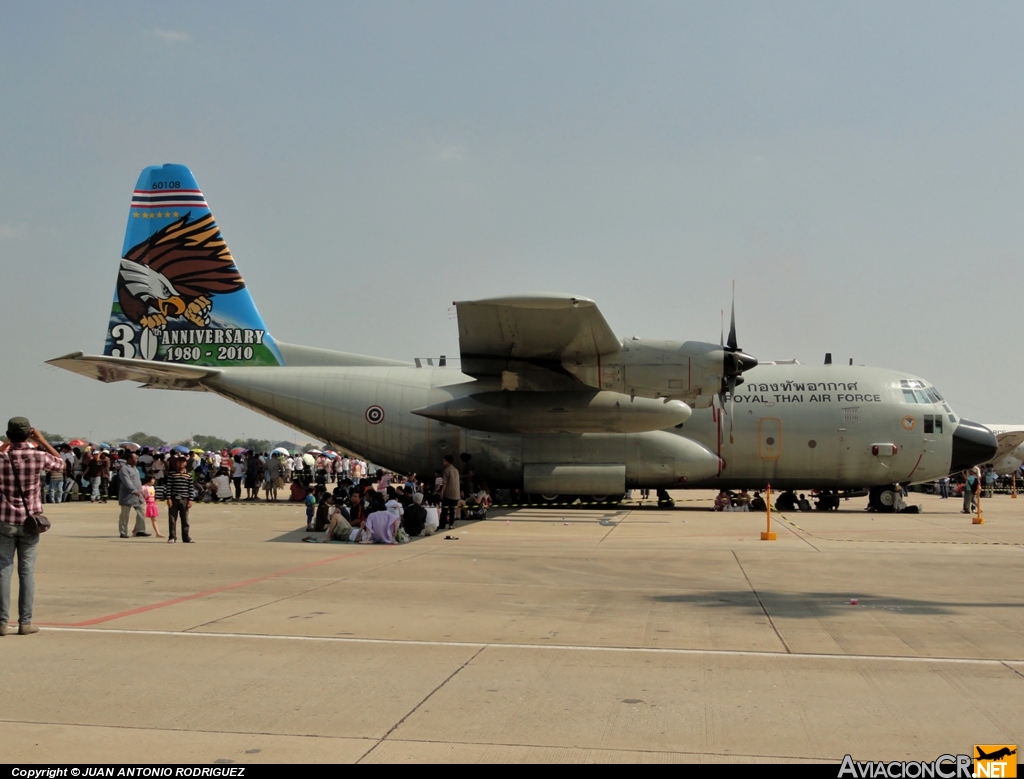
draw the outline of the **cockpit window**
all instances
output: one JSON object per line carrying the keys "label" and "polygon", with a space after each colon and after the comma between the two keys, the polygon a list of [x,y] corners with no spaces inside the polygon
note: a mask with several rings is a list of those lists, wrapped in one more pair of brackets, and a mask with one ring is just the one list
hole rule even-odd
{"label": "cockpit window", "polygon": [[943,399],[940,393],[932,387],[928,387],[921,381],[910,379],[901,379],[900,386],[903,397],[903,402],[914,404],[924,404],[928,405],[942,403]]}

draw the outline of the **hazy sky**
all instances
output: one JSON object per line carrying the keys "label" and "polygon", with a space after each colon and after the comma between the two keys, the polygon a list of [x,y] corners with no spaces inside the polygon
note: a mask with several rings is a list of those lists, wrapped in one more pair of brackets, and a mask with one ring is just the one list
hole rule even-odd
{"label": "hazy sky", "polygon": [[21,413],[46,430],[109,440],[141,428],[169,439],[195,434],[284,437],[290,430],[213,395],[140,390],[132,383],[104,385],[42,364],[69,351],[101,352],[132,189],[143,166],[175,161],[192,167],[271,333],[280,340],[400,358],[459,353],[451,301],[544,289],[593,297],[619,335],[716,341],[735,277],[740,346],[760,359],[837,360],[901,369],[934,382],[961,414],[979,421],[1024,421],[1024,371],[1017,350],[1024,196],[1024,5],[1018,3],[550,2],[60,3],[0,4],[0,261],[3,272],[1,418]]}

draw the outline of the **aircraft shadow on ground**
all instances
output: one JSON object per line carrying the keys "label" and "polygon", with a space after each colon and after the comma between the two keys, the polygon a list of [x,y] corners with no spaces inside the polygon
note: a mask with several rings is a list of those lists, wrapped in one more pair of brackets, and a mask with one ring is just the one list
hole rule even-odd
{"label": "aircraft shadow on ground", "polygon": [[[845,612],[849,614],[858,609],[881,610],[910,615],[937,615],[960,614],[979,608],[1020,608],[1022,603],[978,602],[945,602],[930,600],[919,600],[861,593],[827,592],[787,593],[759,590],[756,595],[749,590],[724,591],[648,596],[651,601],[662,603],[691,604],[708,608],[729,609],[762,616],[766,610],[772,617],[787,617],[801,619],[813,619]],[[857,605],[850,604],[855,597]]]}

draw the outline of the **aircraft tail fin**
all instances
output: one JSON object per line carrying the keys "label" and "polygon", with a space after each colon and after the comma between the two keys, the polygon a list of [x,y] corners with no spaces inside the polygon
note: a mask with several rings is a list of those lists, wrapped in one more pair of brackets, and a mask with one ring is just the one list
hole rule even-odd
{"label": "aircraft tail fin", "polygon": [[269,334],[192,172],[181,164],[145,167],[133,193],[104,351],[105,356],[203,366],[264,366],[284,364],[280,350]]}

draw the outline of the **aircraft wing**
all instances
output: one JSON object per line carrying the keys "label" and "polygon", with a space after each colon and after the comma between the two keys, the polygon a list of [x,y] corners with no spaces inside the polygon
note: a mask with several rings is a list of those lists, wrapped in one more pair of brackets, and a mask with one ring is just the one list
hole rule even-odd
{"label": "aircraft wing", "polygon": [[472,301],[455,302],[458,319],[462,372],[474,376],[500,376],[504,370],[517,370],[514,364],[526,364],[561,372],[563,359],[593,358],[618,352],[621,344],[593,300],[566,294],[543,293]]}
{"label": "aircraft wing", "polygon": [[201,380],[220,374],[220,369],[182,364],[104,356],[85,355],[81,352],[75,352],[46,362],[46,363],[107,383],[121,381],[138,381],[148,388],[157,388],[206,391]]}

